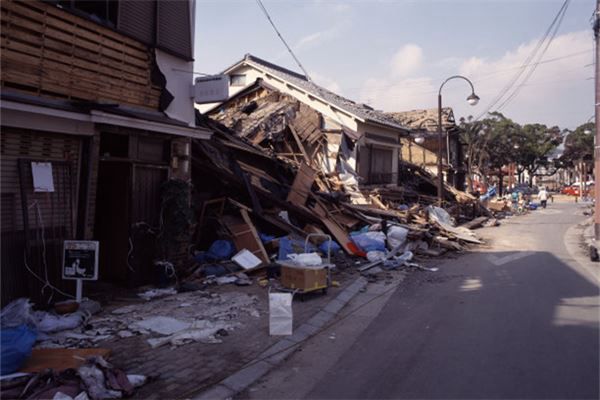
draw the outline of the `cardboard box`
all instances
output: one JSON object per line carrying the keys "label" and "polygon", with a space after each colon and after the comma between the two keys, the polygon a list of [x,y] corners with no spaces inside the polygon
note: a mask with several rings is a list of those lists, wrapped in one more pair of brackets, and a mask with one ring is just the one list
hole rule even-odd
{"label": "cardboard box", "polygon": [[302,291],[309,291],[327,288],[327,273],[326,268],[319,267],[317,268],[313,267],[287,266],[281,265],[281,284],[285,287],[291,289],[298,289]]}

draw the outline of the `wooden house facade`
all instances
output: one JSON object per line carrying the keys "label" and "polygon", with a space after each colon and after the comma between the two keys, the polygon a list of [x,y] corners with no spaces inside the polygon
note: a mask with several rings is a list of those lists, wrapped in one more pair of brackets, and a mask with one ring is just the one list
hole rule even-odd
{"label": "wooden house facade", "polygon": [[[0,2],[1,16],[1,187],[2,303],[24,296],[43,303],[56,293],[53,288],[73,294],[73,282],[61,280],[62,243],[68,239],[98,240],[100,244],[100,279],[118,284],[136,285],[152,281],[153,236],[160,225],[160,187],[168,178],[190,179],[189,155],[192,139],[208,139],[211,132],[195,126],[194,105],[189,93],[192,83],[193,15],[194,2],[187,0],[163,1],[138,1],[7,0]],[[45,186],[39,187],[41,166],[45,172]]]}

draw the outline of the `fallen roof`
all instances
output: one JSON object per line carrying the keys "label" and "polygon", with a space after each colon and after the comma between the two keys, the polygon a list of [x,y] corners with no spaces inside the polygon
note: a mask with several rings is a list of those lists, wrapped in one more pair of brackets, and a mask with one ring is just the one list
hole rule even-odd
{"label": "fallen roof", "polygon": [[306,76],[274,64],[247,53],[243,59],[226,69],[223,73],[228,73],[236,67],[242,64],[247,64],[260,69],[304,90],[314,96],[319,98],[332,105],[355,116],[359,119],[364,121],[378,124],[395,129],[410,131],[410,129],[382,111],[378,111],[365,104],[360,104],[336,94],[320,86],[309,80]]}
{"label": "fallen roof", "polygon": [[[438,108],[434,108],[432,109],[423,109],[399,112],[390,112],[385,114],[389,117],[392,118],[399,123],[415,130],[423,128],[429,132],[437,132]],[[442,126],[445,130],[449,130],[457,126],[455,122],[452,108],[448,107],[444,107],[442,110]]]}

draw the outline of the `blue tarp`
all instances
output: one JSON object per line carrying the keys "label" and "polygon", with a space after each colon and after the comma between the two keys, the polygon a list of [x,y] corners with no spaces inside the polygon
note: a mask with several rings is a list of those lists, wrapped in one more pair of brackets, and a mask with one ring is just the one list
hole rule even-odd
{"label": "blue tarp", "polygon": [[32,348],[36,340],[37,332],[26,325],[21,325],[17,327],[1,329],[0,334],[1,340],[0,375],[10,374],[16,372],[30,356]]}

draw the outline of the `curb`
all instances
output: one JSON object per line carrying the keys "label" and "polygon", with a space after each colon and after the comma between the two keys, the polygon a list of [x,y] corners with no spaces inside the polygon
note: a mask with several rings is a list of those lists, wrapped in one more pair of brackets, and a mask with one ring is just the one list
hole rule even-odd
{"label": "curb", "polygon": [[292,335],[282,339],[257,356],[256,359],[241,369],[192,399],[197,400],[229,399],[250,386],[282,362],[297,349],[303,341],[313,336],[335,318],[341,309],[367,285],[367,280],[363,277],[359,277],[341,292],[324,307],[306,322],[296,329]]}

